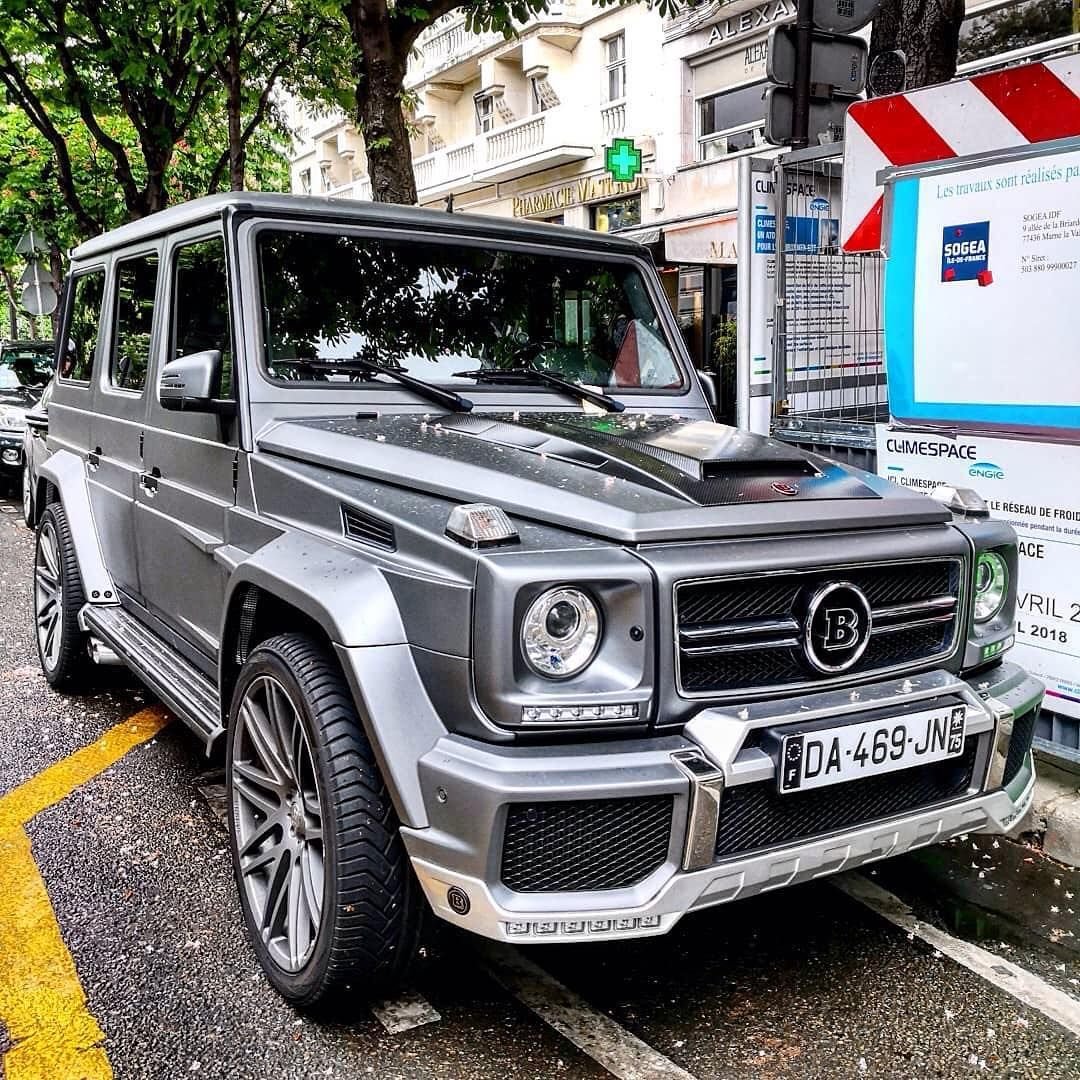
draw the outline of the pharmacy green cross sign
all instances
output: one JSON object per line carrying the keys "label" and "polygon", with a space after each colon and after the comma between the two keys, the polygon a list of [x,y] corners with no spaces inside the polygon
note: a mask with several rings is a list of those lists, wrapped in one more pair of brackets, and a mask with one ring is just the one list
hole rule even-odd
{"label": "pharmacy green cross sign", "polygon": [[616,182],[625,183],[630,182],[639,176],[642,170],[642,151],[635,146],[633,140],[624,138],[617,138],[605,149],[605,168]]}

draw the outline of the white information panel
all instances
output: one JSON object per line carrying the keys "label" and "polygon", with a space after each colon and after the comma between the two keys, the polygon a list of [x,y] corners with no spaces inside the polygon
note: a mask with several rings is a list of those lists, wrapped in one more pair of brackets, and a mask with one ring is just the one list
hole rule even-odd
{"label": "white information panel", "polygon": [[1055,432],[1080,430],[1080,210],[1080,149],[1054,152],[1033,150],[1032,157],[1012,163],[976,166],[900,180],[894,184],[886,290],[886,347],[892,414],[902,420],[963,423],[971,429]]}
{"label": "white information panel", "polygon": [[995,518],[1012,524],[1020,539],[1017,644],[1009,657],[1047,682],[1047,708],[1066,715],[1080,718],[1080,482],[1080,446],[1048,444],[983,436],[940,437],[932,433],[904,431],[879,424],[877,431],[878,472],[899,485],[926,492],[943,483],[974,488],[986,499]]}

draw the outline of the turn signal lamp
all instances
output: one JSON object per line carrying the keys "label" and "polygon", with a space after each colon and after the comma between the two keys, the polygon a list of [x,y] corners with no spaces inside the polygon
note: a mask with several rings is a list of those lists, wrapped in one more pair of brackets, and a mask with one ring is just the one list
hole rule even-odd
{"label": "turn signal lamp", "polygon": [[501,508],[488,504],[477,503],[459,505],[452,510],[448,518],[445,532],[451,537],[469,546],[479,547],[518,542],[519,536],[512,522]]}

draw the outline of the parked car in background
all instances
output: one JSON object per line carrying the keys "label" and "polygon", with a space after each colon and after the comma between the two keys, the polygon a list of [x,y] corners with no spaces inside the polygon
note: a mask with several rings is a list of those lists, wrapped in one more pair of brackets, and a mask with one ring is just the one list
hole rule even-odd
{"label": "parked car in background", "polygon": [[38,403],[54,371],[54,345],[51,341],[33,340],[0,340],[0,482],[14,483],[23,474],[23,446],[27,412]]}
{"label": "parked car in background", "polygon": [[47,438],[48,432],[48,407],[55,383],[50,379],[36,405],[26,412],[23,439],[22,503],[25,524],[32,529],[36,527],[39,509],[35,494],[39,479],[40,466],[48,456]]}

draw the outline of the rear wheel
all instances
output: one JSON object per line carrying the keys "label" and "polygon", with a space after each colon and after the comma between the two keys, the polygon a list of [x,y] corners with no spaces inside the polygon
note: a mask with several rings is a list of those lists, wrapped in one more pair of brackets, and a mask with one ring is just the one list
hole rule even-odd
{"label": "rear wheel", "polygon": [[35,514],[34,497],[29,462],[27,461],[23,468],[22,479],[22,506],[24,522],[28,528],[34,528],[35,520]]}
{"label": "rear wheel", "polygon": [[350,991],[368,996],[384,993],[400,981],[416,953],[424,903],[399,835],[397,820],[339,667],[323,648],[301,635],[280,635],[257,646],[242,669],[232,700],[227,755],[228,810],[232,853],[245,922],[256,954],[274,987],[289,1001],[303,1008],[338,1002]]}
{"label": "rear wheel", "polygon": [[60,503],[53,503],[44,510],[37,532],[34,572],[34,606],[36,637],[40,662],[47,681],[57,689],[76,690],[86,687],[90,679],[91,664],[87,649],[88,635],[80,630],[77,619],[85,600],[77,561],[65,513]]}

